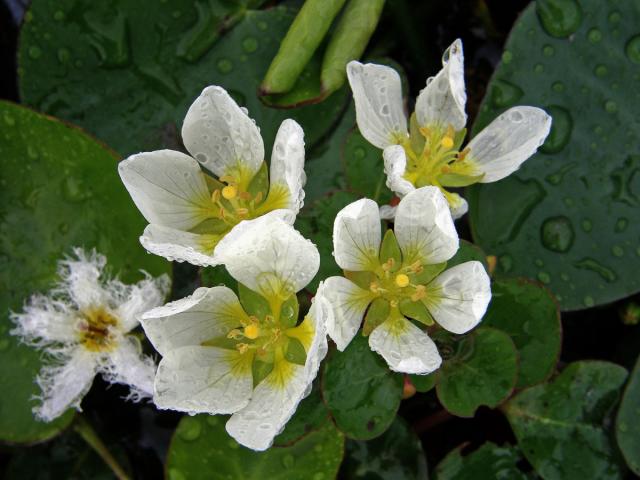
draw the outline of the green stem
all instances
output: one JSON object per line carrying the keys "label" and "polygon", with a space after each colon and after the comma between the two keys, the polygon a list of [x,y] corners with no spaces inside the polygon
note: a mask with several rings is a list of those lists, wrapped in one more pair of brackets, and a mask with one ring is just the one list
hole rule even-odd
{"label": "green stem", "polygon": [[94,429],[82,415],[77,415],[73,428],[94,450],[111,469],[115,475],[120,480],[130,480],[130,478],[116,460],[106,446],[98,436]]}

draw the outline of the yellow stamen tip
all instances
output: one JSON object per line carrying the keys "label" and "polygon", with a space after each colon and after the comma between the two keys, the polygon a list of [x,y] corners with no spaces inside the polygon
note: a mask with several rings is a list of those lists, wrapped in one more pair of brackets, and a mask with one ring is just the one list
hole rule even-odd
{"label": "yellow stamen tip", "polygon": [[258,325],[254,324],[250,324],[244,327],[244,332],[243,332],[245,337],[252,340],[256,339],[259,335],[259,329]]}
{"label": "yellow stamen tip", "polygon": [[442,138],[441,142],[440,142],[442,147],[446,149],[450,149],[453,147],[454,143],[453,139],[449,136],[446,136]]}
{"label": "yellow stamen tip", "polygon": [[405,274],[398,274],[395,278],[395,282],[398,287],[403,288],[408,286],[410,282],[410,281],[409,277]]}
{"label": "yellow stamen tip", "polygon": [[234,199],[237,195],[237,188],[231,185],[229,185],[222,188],[222,195],[225,199],[229,200]]}

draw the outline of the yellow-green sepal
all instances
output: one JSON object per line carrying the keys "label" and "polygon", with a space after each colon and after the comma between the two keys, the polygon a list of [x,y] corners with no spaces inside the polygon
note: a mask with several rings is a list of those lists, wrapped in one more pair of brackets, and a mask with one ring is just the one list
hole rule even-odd
{"label": "yellow-green sepal", "polygon": [[267,300],[259,294],[240,283],[238,283],[238,291],[240,302],[245,311],[248,315],[257,317],[259,319],[263,319],[268,315],[272,314],[270,306]]}
{"label": "yellow-green sepal", "polygon": [[254,198],[258,193],[262,193],[262,200],[266,199],[269,188],[269,180],[268,171],[267,167],[266,162],[263,161],[259,169],[251,180],[247,188],[248,193],[250,193]]}
{"label": "yellow-green sepal", "polygon": [[400,301],[399,306],[400,312],[407,317],[418,321],[426,326],[430,326],[434,325],[434,319],[422,301],[413,301],[410,299],[406,298]]}
{"label": "yellow-green sepal", "polygon": [[280,313],[280,318],[279,320],[282,327],[286,329],[287,328],[295,327],[297,323],[299,314],[299,305],[297,297],[295,294],[292,294],[282,305]]}
{"label": "yellow-green sepal", "polygon": [[390,310],[390,304],[385,298],[375,298],[370,305],[366,314],[362,331],[363,336],[368,336],[377,327],[389,318]]}
{"label": "yellow-green sepal", "polygon": [[420,131],[420,127],[418,124],[415,112],[411,114],[409,126],[410,128],[410,142],[411,148],[416,155],[418,155],[423,151],[426,140]]}
{"label": "yellow-green sepal", "polygon": [[436,277],[445,270],[448,262],[443,262],[437,264],[427,265],[423,265],[421,273],[416,274],[413,278],[413,283],[417,285],[426,285],[432,281]]}
{"label": "yellow-green sepal", "polygon": [[306,361],[306,353],[305,349],[303,345],[298,339],[294,338],[289,338],[288,341],[285,353],[285,359],[291,363],[299,365],[304,366]]}
{"label": "yellow-green sepal", "polygon": [[456,132],[454,136],[454,144],[452,148],[455,150],[460,150],[460,148],[466,136],[467,130],[468,129],[464,128],[463,129]]}
{"label": "yellow-green sepal", "polygon": [[401,251],[393,230],[388,229],[384,236],[380,249],[379,258],[381,264],[385,264],[391,259],[392,259],[390,271],[393,272],[399,269],[402,263],[402,256]]}
{"label": "yellow-green sepal", "polygon": [[374,273],[367,271],[350,271],[344,270],[344,277],[351,281],[361,288],[367,290],[369,290],[371,283],[375,281],[377,277],[376,277]]}
{"label": "yellow-green sepal", "polygon": [[268,359],[271,361],[263,361],[256,357],[253,362],[252,367],[253,384],[254,388],[272,372],[274,367],[273,358]]}
{"label": "yellow-green sepal", "polygon": [[223,189],[225,185],[226,184],[224,184],[212,176],[207,173],[203,173],[208,190],[212,195],[214,191]]}
{"label": "yellow-green sepal", "polygon": [[438,181],[442,186],[447,187],[465,187],[480,182],[484,176],[484,173],[477,175],[467,175],[451,172],[449,173],[443,173],[438,176]]}

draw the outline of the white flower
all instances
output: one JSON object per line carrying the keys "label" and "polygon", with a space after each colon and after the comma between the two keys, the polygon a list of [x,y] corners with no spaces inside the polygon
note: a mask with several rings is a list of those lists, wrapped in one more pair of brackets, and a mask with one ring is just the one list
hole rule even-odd
{"label": "white flower", "polygon": [[80,408],[80,402],[90,388],[95,374],[100,372],[107,382],[125,384],[131,387],[130,399],[138,400],[151,396],[155,369],[154,360],[142,354],[139,340],[128,333],[138,325],[141,313],[162,303],[169,287],[169,278],[165,275],[156,279],[148,277],[134,285],[126,285],[116,279],[104,279],[105,257],[94,252],[86,253],[80,249],[74,249],[74,257],[59,262],[59,281],[48,295],[34,294],[21,313],[12,313],[11,318],[17,327],[10,332],[32,346],[44,350],[46,363],[36,380],[41,389],[40,404],[33,409],[37,417],[48,422],[63,414],[70,407]]}
{"label": "white flower", "polygon": [[119,164],[119,173],[133,200],[149,223],[140,239],[146,250],[173,260],[206,266],[219,264],[220,260],[216,253],[216,244],[242,220],[257,218],[271,211],[292,223],[303,203],[305,178],[304,167],[304,144],[302,128],[293,120],[287,119],[281,124],[274,143],[269,176],[264,161],[264,147],[259,129],[243,108],[239,107],[223,88],[211,85],[205,89],[188,110],[182,127],[182,137],[185,146],[192,156],[172,150],[164,150],[135,154]]}
{"label": "white flower", "polygon": [[333,315],[327,327],[328,334],[335,342],[339,350],[344,350],[357,332],[364,317],[363,333],[369,336],[370,347],[384,357],[392,370],[405,373],[426,374],[438,369],[441,362],[436,346],[427,334],[409,319],[431,327],[435,322],[448,331],[458,334],[467,332],[478,324],[485,312],[491,297],[489,277],[480,262],[470,261],[445,270],[447,260],[453,257],[459,246],[459,241],[446,200],[436,187],[422,187],[408,193],[397,206],[394,229],[387,231],[383,241],[378,207],[373,200],[362,199],[347,206],[338,213],[334,225],[333,237],[335,261],[345,272],[345,277],[330,277],[324,282],[322,294],[333,307]]}
{"label": "white flower", "polygon": [[303,321],[297,325],[298,315],[296,293],[307,285],[319,269],[319,254],[315,246],[282,220],[271,216],[265,216],[250,222],[242,222],[219,243],[217,252],[229,272],[240,284],[240,301],[232,290],[224,286],[197,289],[191,296],[145,313],[142,323],[147,336],[162,356],[155,382],[154,401],[159,408],[177,410],[190,413],[233,414],[226,425],[227,431],[240,443],[255,450],[263,450],[269,447],[296,409],[298,404],[309,392],[327,348],[325,326],[331,311],[323,298],[317,298]]}
{"label": "white flower", "polygon": [[436,76],[428,79],[426,86],[419,94],[408,129],[402,101],[401,81],[397,72],[389,67],[352,61],[346,67],[356,106],[357,124],[362,135],[376,147],[383,149],[387,186],[400,197],[419,187],[430,185],[439,187],[448,200],[454,219],[467,212],[467,204],[459,195],[446,191],[452,187],[462,187],[477,183],[495,182],[516,171],[526,159],[533,155],[548,135],[552,118],[541,109],[527,106],[514,107],[503,113],[469,142],[465,148],[460,148],[466,134],[465,91],[462,43],[457,39],[443,54],[443,68]]}

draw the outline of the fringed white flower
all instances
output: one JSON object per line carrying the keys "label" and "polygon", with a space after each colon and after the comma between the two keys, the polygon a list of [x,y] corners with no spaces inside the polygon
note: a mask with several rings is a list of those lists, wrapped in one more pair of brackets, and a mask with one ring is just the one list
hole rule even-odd
{"label": "fringed white flower", "polygon": [[304,167],[304,141],[302,128],[293,120],[287,119],[281,124],[274,143],[269,175],[264,160],[264,146],[259,129],[243,108],[239,107],[223,88],[216,86],[206,87],[189,109],[183,122],[182,137],[186,148],[191,156],[173,150],[164,150],[134,154],[119,164],[119,173],[134,202],[149,223],[140,239],[142,244],[148,251],[172,260],[206,266],[221,264],[216,251],[217,244],[241,221],[256,218],[274,211],[292,223],[303,204],[305,178]]}
{"label": "fringed white flower", "polygon": [[304,288],[317,273],[319,266],[319,254],[315,246],[285,222],[273,216],[264,216],[254,221],[242,222],[220,242],[216,250],[231,275],[239,282],[240,299],[231,289],[224,286],[197,289],[191,296],[147,312],[143,317],[143,327],[149,339],[162,356],[155,382],[154,401],[159,408],[177,410],[191,413],[232,414],[226,426],[228,432],[241,444],[255,450],[267,449],[295,411],[298,404],[309,392],[327,348],[325,326],[332,312],[325,299],[318,295],[302,322],[298,323],[298,307],[296,292]]}
{"label": "fringed white flower", "polygon": [[139,324],[139,318],[142,313],[161,304],[169,288],[169,278],[165,275],[155,279],[149,276],[135,285],[127,285],[116,279],[109,279],[103,274],[107,258],[94,252],[85,252],[81,249],[74,249],[74,256],[59,262],[59,280],[48,294],[34,294],[26,304],[23,312],[10,314],[15,326],[11,333],[20,337],[24,343],[43,350],[46,363],[36,380],[41,389],[40,404],[33,409],[36,417],[49,423],[73,406],[79,410],[82,399],[91,386],[94,376],[100,372],[107,382],[130,385],[130,398],[136,401],[151,396],[156,366],[151,358],[143,355],[138,339],[128,333]]}
{"label": "fringed white flower", "polygon": [[388,230],[383,239],[378,206],[373,200],[365,199],[354,202],[340,211],[335,219],[333,237],[335,261],[345,272],[345,277],[330,277],[325,281],[321,294],[327,299],[334,312],[326,329],[340,351],[344,350],[359,330],[364,318],[363,334],[368,335],[370,347],[384,357],[391,369],[399,372],[415,374],[427,374],[440,367],[441,359],[434,343],[423,329],[436,323],[448,331],[458,334],[464,333],[475,327],[483,317],[491,297],[490,280],[482,264],[476,261],[466,262],[446,270],[446,262],[454,256],[459,246],[459,241],[446,199],[436,187],[422,187],[408,193],[400,202],[396,209],[394,230]]}
{"label": "fringed white flower", "polygon": [[541,146],[550,131],[551,117],[539,108],[524,106],[513,107],[502,114],[468,143],[466,147],[460,148],[466,134],[465,90],[462,42],[456,39],[443,55],[443,68],[436,76],[428,79],[426,87],[419,93],[409,127],[403,109],[400,77],[392,68],[374,64],[362,64],[354,60],[347,65],[347,73],[355,101],[357,124],[362,135],[371,143],[384,151],[384,161],[388,187],[401,198],[416,188],[431,185],[439,187],[448,200],[454,219],[467,212],[466,202],[457,194],[447,191],[451,188],[498,181],[512,173]]}

